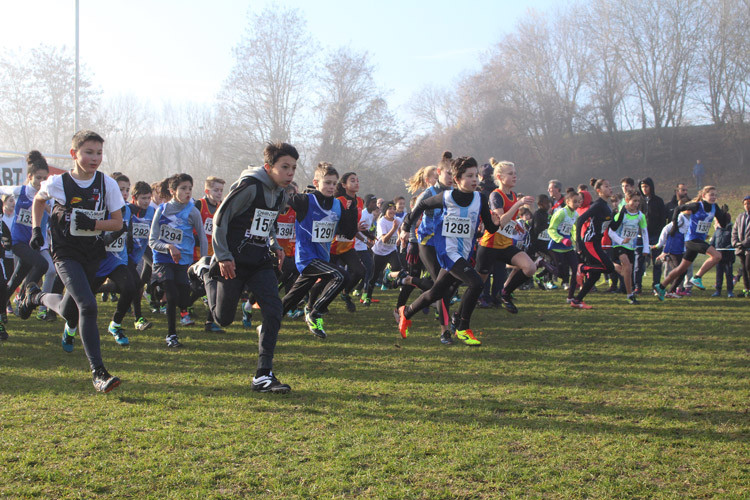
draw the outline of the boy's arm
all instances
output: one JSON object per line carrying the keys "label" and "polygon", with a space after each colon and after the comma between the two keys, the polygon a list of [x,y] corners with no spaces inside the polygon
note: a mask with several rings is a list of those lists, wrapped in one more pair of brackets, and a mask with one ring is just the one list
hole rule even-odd
{"label": "boy's arm", "polygon": [[227,242],[227,233],[229,223],[234,216],[243,212],[254,200],[257,192],[255,185],[249,185],[237,191],[231,191],[225,200],[219,206],[214,216],[212,240],[212,244],[217,261],[234,261],[233,255],[229,249]]}
{"label": "boy's arm", "polygon": [[189,217],[191,224],[192,224],[197,236],[197,241],[200,247],[200,255],[203,256],[207,255],[208,248],[207,247],[207,238],[203,226],[202,219],[199,210],[194,206],[190,213]]}
{"label": "boy's arm", "polygon": [[162,208],[161,206],[156,209],[149,233],[149,247],[154,251],[162,253],[169,253],[169,244],[164,243],[159,241],[160,222],[160,218],[162,214]]}
{"label": "boy's arm", "polygon": [[561,220],[565,215],[564,208],[555,212],[549,222],[549,225],[547,229],[549,235],[551,239],[557,243],[561,243],[564,238],[558,233],[557,229],[559,225]]}

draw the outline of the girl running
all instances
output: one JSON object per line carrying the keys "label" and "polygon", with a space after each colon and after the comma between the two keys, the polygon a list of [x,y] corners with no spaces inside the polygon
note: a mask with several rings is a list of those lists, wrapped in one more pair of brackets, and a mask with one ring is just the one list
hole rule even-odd
{"label": "girl running", "polygon": [[513,304],[511,294],[529,278],[533,276],[537,267],[528,255],[513,244],[513,238],[518,230],[517,225],[518,212],[522,206],[534,204],[535,199],[529,195],[519,199],[512,189],[516,184],[517,178],[516,168],[512,162],[493,162],[493,177],[499,186],[489,197],[490,208],[495,216],[499,217],[501,229],[496,232],[486,230],[479,242],[476,260],[476,269],[485,281],[497,260],[521,270],[510,276],[500,295],[501,302],[507,311],[514,314],[518,312],[517,307]]}
{"label": "girl running", "polygon": [[568,192],[565,196],[565,205],[553,214],[547,230],[550,240],[548,244],[548,249],[553,252],[556,258],[558,270],[564,282],[568,281],[568,295],[567,302],[571,303],[574,297],[577,284],[577,271],[579,262],[573,244],[575,237],[573,233],[578,215],[577,210],[580,203],[580,196],[575,192]]}
{"label": "girl running", "polygon": [[579,271],[585,278],[580,291],[570,303],[571,307],[582,309],[593,309],[590,305],[582,301],[596,283],[603,272],[608,273],[615,272],[615,266],[602,248],[602,238],[609,228],[612,222],[612,211],[609,205],[609,199],[612,194],[612,189],[608,180],[592,178],[589,182],[594,188],[599,198],[591,204],[587,210],[580,214],[575,224],[576,230],[575,234],[577,246],[580,249],[584,263],[579,264]]}
{"label": "girl running", "polygon": [[[152,272],[152,253],[148,245],[150,229],[156,209],[150,205],[152,190],[147,182],[137,181],[131,192],[132,202],[129,206],[131,214],[132,238],[132,244],[128,254],[128,269],[136,285],[137,289],[133,299],[132,308],[135,321],[134,326],[137,330],[142,331],[151,327],[152,323],[145,319],[142,314],[141,299],[145,284],[149,283]],[[140,274],[137,268],[141,265]]]}
{"label": "girl running", "polygon": [[695,286],[701,290],[705,290],[702,280],[702,276],[717,264],[721,259],[721,254],[706,242],[713,218],[717,220],[723,229],[729,221],[725,214],[716,204],[717,195],[715,186],[705,186],[691,203],[681,205],[675,208],[672,220],[675,224],[672,230],[675,234],[677,230],[677,219],[681,211],[688,210],[692,212],[685,240],[685,251],[682,262],[659,283],[654,288],[660,301],[664,300],[667,286],[685,272],[699,254],[705,254],[709,257],[690,281]]}
{"label": "girl running", "polygon": [[641,201],[641,194],[635,190],[628,190],[624,198],[625,202],[619,212],[615,215],[614,219],[618,226],[617,229],[610,228],[608,233],[613,243],[613,254],[620,266],[617,271],[623,278],[627,295],[627,299],[630,304],[638,304],[633,287],[633,267],[635,260],[635,251],[639,233],[642,234],[643,248],[650,249],[650,244],[648,234],[646,217],[639,209]]}
{"label": "girl running", "polygon": [[165,339],[168,347],[173,348],[181,347],[176,331],[176,307],[183,309],[188,307],[190,298],[190,284],[186,270],[192,263],[194,244],[193,230],[197,234],[202,256],[207,254],[207,242],[200,213],[191,200],[193,180],[189,174],[176,174],[170,178],[169,187],[172,199],[157,208],[150,228],[149,245],[153,252],[153,280],[162,284],[167,300],[167,309],[168,331]]}
{"label": "girl running", "polygon": [[[365,275],[365,269],[354,247],[354,238],[364,238],[359,232],[368,228],[364,222],[360,223],[364,203],[362,199],[357,196],[359,189],[359,180],[355,172],[346,172],[340,179],[336,187],[336,196],[341,204],[343,218],[337,229],[337,233],[331,245],[331,262],[347,269],[349,277],[341,296],[346,304],[348,312],[356,312],[356,307],[351,298],[350,294],[355,286]],[[357,216],[348,217],[344,214],[349,210]],[[354,226],[351,222],[355,222]]]}
{"label": "girl running", "polygon": [[437,226],[433,237],[437,258],[440,268],[432,287],[421,295],[411,305],[399,307],[399,331],[403,339],[407,337],[413,315],[437,300],[442,299],[445,305],[449,302],[456,285],[464,282],[468,287],[462,298],[456,326],[456,335],[468,345],[480,345],[481,343],[474,335],[470,327],[470,319],[483,287],[482,279],[469,262],[474,246],[474,237],[481,221],[490,233],[497,231],[498,226],[494,221],[488,206],[486,196],[476,191],[478,183],[478,165],[473,157],[460,157],[451,164],[456,188],[422,200],[407,217],[402,225],[401,240],[405,243],[412,225],[428,209],[442,209],[442,223]]}

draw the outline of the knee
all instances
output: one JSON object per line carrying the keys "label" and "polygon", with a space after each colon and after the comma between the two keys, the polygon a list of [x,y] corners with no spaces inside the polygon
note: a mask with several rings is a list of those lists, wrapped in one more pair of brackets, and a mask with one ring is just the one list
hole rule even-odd
{"label": "knee", "polygon": [[90,298],[92,299],[87,299],[77,304],[79,311],[80,316],[97,317],[98,308],[97,303],[94,297]]}

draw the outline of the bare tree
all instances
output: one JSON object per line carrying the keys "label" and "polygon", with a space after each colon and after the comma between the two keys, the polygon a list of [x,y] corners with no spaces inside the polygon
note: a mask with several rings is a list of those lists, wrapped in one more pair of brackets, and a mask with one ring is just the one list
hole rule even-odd
{"label": "bare tree", "polygon": [[104,153],[104,163],[109,171],[126,171],[135,174],[146,173],[146,169],[141,165],[143,156],[147,154],[145,150],[145,138],[153,134],[153,126],[155,117],[150,104],[139,99],[133,95],[121,95],[105,101],[95,116],[96,130],[106,139],[107,143]]}
{"label": "bare tree", "polygon": [[274,140],[294,141],[301,127],[299,119],[307,94],[311,64],[316,53],[316,45],[307,31],[306,23],[297,10],[266,7],[261,13],[252,16],[243,39],[234,50],[235,64],[219,95],[220,113],[229,125],[232,143],[241,153],[238,163],[245,164],[257,161],[265,141]]}
{"label": "bare tree", "polygon": [[327,55],[319,81],[317,111],[321,125],[316,160],[325,160],[347,168],[358,169],[376,168],[382,165],[385,159],[403,139],[396,118],[389,109],[384,95],[375,85],[372,66],[369,61],[369,55],[365,52],[357,53],[345,48],[341,48]]}
{"label": "bare tree", "polygon": [[414,118],[417,126],[424,127],[433,132],[441,132],[456,126],[456,105],[454,97],[451,92],[446,89],[439,88],[433,85],[428,85],[423,88],[412,96],[409,102],[408,107],[411,114]]}

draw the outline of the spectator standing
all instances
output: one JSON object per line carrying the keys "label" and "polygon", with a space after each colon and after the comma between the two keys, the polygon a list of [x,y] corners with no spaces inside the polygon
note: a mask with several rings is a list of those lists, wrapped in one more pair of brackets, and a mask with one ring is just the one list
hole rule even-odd
{"label": "spectator standing", "polygon": [[703,186],[703,184],[705,173],[705,168],[700,159],[697,159],[695,164],[693,168],[693,176],[696,182],[696,190],[700,190]]}

